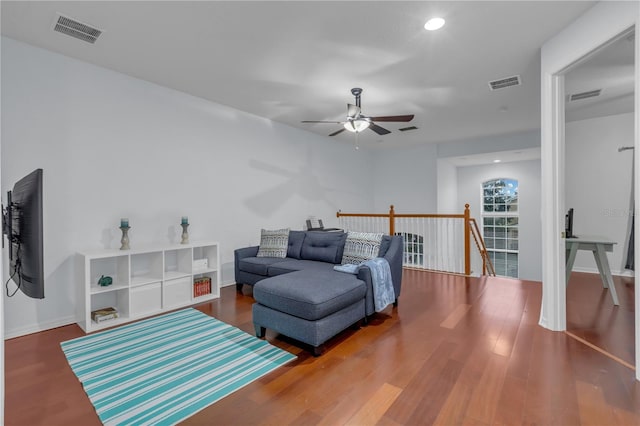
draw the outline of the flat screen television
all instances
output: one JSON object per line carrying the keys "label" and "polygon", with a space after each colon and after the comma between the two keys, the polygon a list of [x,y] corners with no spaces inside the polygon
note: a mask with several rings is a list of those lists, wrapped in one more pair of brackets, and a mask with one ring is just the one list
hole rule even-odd
{"label": "flat screen television", "polygon": [[[10,278],[7,282],[7,296],[12,297],[19,289],[27,296],[40,299],[44,298],[43,219],[43,169],[37,169],[18,181],[7,195],[7,205],[3,212],[3,233],[7,236],[10,265],[9,274]],[[14,281],[17,286],[14,292],[9,291],[9,280]]]}
{"label": "flat screen television", "polygon": [[573,233],[573,208],[570,208],[565,216],[565,237],[568,238],[575,238],[575,236]]}

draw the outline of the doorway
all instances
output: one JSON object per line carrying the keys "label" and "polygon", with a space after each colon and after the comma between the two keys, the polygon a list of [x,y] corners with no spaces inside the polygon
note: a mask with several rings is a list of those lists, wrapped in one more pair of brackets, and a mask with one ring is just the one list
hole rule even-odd
{"label": "doorway", "polygon": [[[543,194],[542,212],[543,264],[543,298],[539,324],[548,329],[562,331],[566,329],[565,241],[562,235],[564,231],[565,197],[564,167],[565,163],[565,107],[564,75],[572,66],[588,58],[594,51],[614,40],[640,22],[640,4],[633,2],[602,2],[597,4],[543,46],[541,59],[542,143],[542,188]],[[635,365],[640,366],[639,334],[640,314],[640,292],[635,292]],[[637,96],[634,101],[634,127],[638,129],[640,103]],[[634,178],[635,210],[638,211],[639,178],[637,172]],[[634,66],[634,91],[639,91],[640,71]],[[640,163],[639,149],[634,149],[634,166]],[[638,57],[638,31],[635,35],[635,56]],[[633,137],[633,146],[638,147],[638,135],[636,130]],[[637,233],[634,240],[637,247],[640,239]],[[640,369],[636,368],[636,379],[640,379]],[[633,275],[638,281],[638,271]],[[635,259],[640,258],[636,252]]]}
{"label": "doorway", "polygon": [[630,366],[635,363],[634,312],[635,281],[633,271],[633,259],[627,259],[628,249],[634,250],[631,230],[633,226],[633,209],[634,89],[634,68],[635,34],[630,30],[596,51],[564,73],[565,105],[565,207],[573,210],[573,233],[577,238],[569,240],[573,243],[594,237],[613,242],[606,256],[615,292],[603,287],[599,265],[591,252],[581,249],[577,253],[568,282],[566,296],[567,332],[571,336],[586,342]]}

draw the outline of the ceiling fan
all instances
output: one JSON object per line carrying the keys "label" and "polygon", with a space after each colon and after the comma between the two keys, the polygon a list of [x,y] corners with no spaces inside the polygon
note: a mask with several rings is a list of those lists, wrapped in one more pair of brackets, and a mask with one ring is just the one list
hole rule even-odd
{"label": "ceiling fan", "polygon": [[355,97],[355,104],[347,104],[347,117],[345,121],[302,121],[302,123],[322,123],[341,124],[345,127],[328,135],[334,136],[339,134],[346,130],[356,133],[359,133],[367,129],[371,129],[379,135],[384,135],[392,132],[382,127],[378,126],[375,122],[410,122],[414,117],[414,115],[404,115],[388,116],[368,117],[361,113],[361,101],[360,96],[362,92],[363,88],[354,88],[350,91]]}

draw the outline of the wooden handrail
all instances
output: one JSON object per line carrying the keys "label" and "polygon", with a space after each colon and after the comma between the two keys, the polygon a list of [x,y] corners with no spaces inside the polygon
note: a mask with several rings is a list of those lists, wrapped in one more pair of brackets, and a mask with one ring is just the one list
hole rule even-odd
{"label": "wooden handrail", "polygon": [[464,214],[395,214],[396,219],[397,218],[455,218],[462,219],[465,217]]}
{"label": "wooden handrail", "polygon": [[339,210],[336,214],[336,217],[386,217],[384,218],[390,217],[389,214],[376,214],[356,213],[343,213]]}
{"label": "wooden handrail", "polygon": [[[394,213],[394,218],[455,218],[462,219],[466,216],[463,214],[400,214]],[[339,210],[336,214],[336,217],[386,217],[384,218],[390,217],[390,214],[377,214],[355,213],[343,213]]]}
{"label": "wooden handrail", "polygon": [[473,225],[472,232],[476,245],[480,253],[483,263],[483,275],[486,275],[487,269],[492,276],[496,276],[495,270],[487,251],[483,238],[476,220],[473,218],[471,218],[469,223]]}
{"label": "wooden handrail", "polygon": [[487,274],[486,273],[487,269],[486,259],[484,253],[486,250],[483,249],[484,245],[484,241],[480,242],[478,239],[480,232],[476,221],[473,218],[470,222],[471,230],[472,235],[477,248],[481,256],[483,265],[482,264],[483,271],[483,275]]}

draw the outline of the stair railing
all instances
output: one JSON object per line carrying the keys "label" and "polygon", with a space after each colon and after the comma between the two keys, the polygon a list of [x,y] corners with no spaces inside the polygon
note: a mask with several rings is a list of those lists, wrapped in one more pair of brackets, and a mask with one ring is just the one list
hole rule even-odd
{"label": "stair railing", "polygon": [[489,275],[496,276],[495,270],[492,262],[489,255],[483,238],[476,220],[473,218],[471,218],[469,223],[472,236],[473,236],[474,241],[482,260],[482,275],[487,275],[487,271]]}
{"label": "stair railing", "polygon": [[471,239],[472,235],[482,262],[482,272],[484,276],[488,272],[494,275],[493,267],[477,224],[470,216],[469,204],[466,204],[463,214],[397,214],[392,204],[388,213],[380,214],[358,213],[345,213],[338,211],[336,215],[340,221],[340,227],[346,230],[365,232],[382,232],[391,235],[402,235],[405,241],[404,266],[468,275],[472,274]]}

